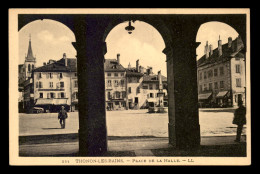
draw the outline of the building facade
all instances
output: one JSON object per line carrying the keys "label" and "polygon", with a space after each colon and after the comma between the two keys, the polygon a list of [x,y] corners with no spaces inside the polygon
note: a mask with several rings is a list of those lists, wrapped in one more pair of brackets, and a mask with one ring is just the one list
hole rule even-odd
{"label": "building facade", "polygon": [[105,92],[106,98],[105,96],[106,102],[106,106],[107,110],[122,110],[126,108],[126,71],[124,67],[120,64],[120,54],[117,54],[117,59],[105,59],[104,65],[105,79]]}
{"label": "building facade", "polygon": [[67,111],[73,111],[77,110],[78,106],[78,86],[76,66],[76,58],[67,58],[64,52],[63,58],[57,61],[49,61],[49,63],[41,67],[34,69],[32,75],[33,83],[34,105],[40,107],[44,108],[45,112],[56,112],[60,110],[61,106],[65,106]]}
{"label": "building facade", "polygon": [[212,51],[212,45],[208,45],[207,41],[205,48],[205,55],[199,59],[197,63],[198,67],[197,72],[198,78],[198,91],[199,107],[228,107],[237,106],[239,100],[245,101],[245,57],[242,51],[244,46],[239,35],[234,41],[230,36],[228,39],[228,43],[223,45],[220,39],[218,41],[218,47]]}

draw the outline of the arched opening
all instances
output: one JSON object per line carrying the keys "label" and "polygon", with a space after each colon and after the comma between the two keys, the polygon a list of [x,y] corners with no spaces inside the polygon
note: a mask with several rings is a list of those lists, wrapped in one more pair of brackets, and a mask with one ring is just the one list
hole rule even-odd
{"label": "arched opening", "polygon": [[[129,26],[129,21],[123,21],[115,26],[110,28],[109,32],[104,38],[107,48],[107,52],[105,55],[105,64],[104,69],[105,73],[106,119],[108,140],[114,137],[118,137],[132,139],[133,137],[146,139],[152,141],[152,138],[163,138],[161,143],[158,147],[164,147],[168,146],[168,105],[167,76],[166,55],[162,52],[165,48],[165,42],[159,32],[151,25],[142,21],[137,20],[134,22],[131,21],[131,25],[135,27],[131,34],[126,31],[125,27]],[[108,141],[108,150],[129,150],[127,146],[121,147],[117,146],[113,146],[113,141]],[[132,148],[134,150],[146,147],[137,146]],[[160,112],[158,108],[164,108],[164,113],[158,113]],[[158,76],[162,79],[161,84],[160,85]],[[157,74],[160,70],[160,75]]]}
{"label": "arched opening", "polygon": [[[43,20],[36,20],[29,23],[22,27],[19,31],[19,68],[28,63],[28,69],[31,73],[31,76],[27,76],[22,80],[18,82],[22,87],[19,92],[23,93],[23,97],[22,101],[24,104],[23,112],[19,113],[19,120],[20,124],[19,135],[21,137],[26,136],[35,136],[42,135],[43,137],[49,135],[58,136],[66,134],[69,132],[74,134],[75,138],[79,129],[78,116],[78,88],[76,51],[72,44],[76,39],[72,30],[62,23],[54,20],[45,19]],[[68,113],[69,117],[67,120],[65,129],[61,129],[61,125],[57,119],[57,113],[61,108],[63,105]],[[19,77],[22,77],[25,72],[19,70]],[[28,152],[19,152],[22,154],[26,154]]]}
{"label": "arched opening", "polygon": [[[216,21],[213,21],[202,24],[200,27],[197,34],[196,41],[202,43],[197,49],[197,65],[199,112],[200,123],[201,127],[201,136],[210,136],[214,135],[221,136],[236,136],[236,126],[232,124],[235,109],[238,107],[238,103],[241,99],[245,103],[245,92],[246,86],[245,79],[246,75],[245,62],[244,44],[238,32],[232,27],[225,23]],[[245,134],[245,128],[242,133]]]}

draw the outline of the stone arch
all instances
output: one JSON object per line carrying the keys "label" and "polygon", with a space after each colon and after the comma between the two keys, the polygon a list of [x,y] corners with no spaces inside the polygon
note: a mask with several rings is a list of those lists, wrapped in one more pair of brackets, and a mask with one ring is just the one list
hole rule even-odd
{"label": "stone arch", "polygon": [[152,18],[152,19],[146,16],[139,15],[137,16],[132,16],[131,18],[127,17],[123,18],[119,18],[111,20],[107,26],[104,32],[103,38],[102,39],[104,43],[106,39],[111,30],[121,23],[131,20],[132,21],[141,21],[146,23],[150,25],[156,30],[158,31],[158,32],[161,36],[164,42],[165,46],[165,48],[171,47],[172,43],[173,43],[172,39],[172,35],[171,31],[167,28],[165,23],[164,22],[164,21],[157,17],[156,16]]}

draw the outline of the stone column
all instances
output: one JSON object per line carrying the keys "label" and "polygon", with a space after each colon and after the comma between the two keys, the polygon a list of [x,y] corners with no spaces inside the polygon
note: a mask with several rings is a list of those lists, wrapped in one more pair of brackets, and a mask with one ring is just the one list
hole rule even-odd
{"label": "stone column", "polygon": [[95,36],[102,34],[93,23],[89,25],[90,21],[83,16],[76,18],[75,26],[76,44],[74,44],[77,51],[77,66],[78,76],[79,108],[79,156],[102,156],[107,150],[107,140],[106,121],[105,98],[104,70],[104,55],[106,51],[106,43],[102,42],[102,40]]}
{"label": "stone column", "polygon": [[199,44],[191,41],[188,36],[184,36],[177,38],[175,38],[172,47],[168,47],[163,51],[167,56],[167,72],[169,104],[168,115],[169,113],[169,122],[168,126],[169,136],[169,143],[178,148],[191,148],[196,147],[200,145],[200,131],[198,109],[197,75],[196,49]]}

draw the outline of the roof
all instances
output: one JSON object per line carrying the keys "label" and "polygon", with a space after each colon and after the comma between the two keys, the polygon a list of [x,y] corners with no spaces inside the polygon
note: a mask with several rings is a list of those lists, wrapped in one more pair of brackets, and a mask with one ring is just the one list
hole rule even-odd
{"label": "roof", "polygon": [[[204,55],[197,61],[197,65],[198,67],[217,62],[224,62],[230,60],[232,58],[244,58],[244,54],[240,52],[243,47],[244,49],[244,46],[240,37],[239,37],[232,41],[232,46],[229,48],[227,43],[223,45],[222,46],[222,56],[218,56],[218,48],[217,48],[213,50],[213,54],[207,58],[206,59],[206,55]],[[234,46],[237,41],[238,43],[238,51],[233,51],[234,47]]]}
{"label": "roof", "polygon": [[76,59],[74,58],[67,58],[67,66],[65,66],[65,58],[64,60],[63,58],[51,64],[48,64],[34,69],[33,72],[75,72],[77,71],[76,66]]}
{"label": "roof", "polygon": [[[158,75],[147,75],[145,74],[143,78],[143,82],[158,82]],[[167,82],[167,78],[165,76],[161,75],[162,80],[163,82]]]}
{"label": "roof", "polygon": [[31,43],[31,39],[30,38],[29,43],[27,55],[25,60],[28,61],[33,61],[34,62],[35,61],[35,57],[33,55]]}
{"label": "roof", "polygon": [[125,68],[120,64],[117,63],[119,62],[115,59],[105,59],[104,66],[104,71],[109,72],[124,72],[125,70]]}

